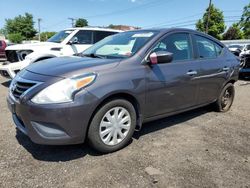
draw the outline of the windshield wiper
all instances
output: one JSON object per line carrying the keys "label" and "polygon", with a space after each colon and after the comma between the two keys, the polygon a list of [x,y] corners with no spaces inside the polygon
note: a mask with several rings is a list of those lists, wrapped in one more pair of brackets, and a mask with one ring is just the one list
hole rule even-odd
{"label": "windshield wiper", "polygon": [[97,58],[101,58],[102,59],[106,57],[104,56],[103,56],[96,54],[93,53],[89,54],[80,54],[82,55],[78,54],[78,55],[82,57],[86,56],[85,57]]}

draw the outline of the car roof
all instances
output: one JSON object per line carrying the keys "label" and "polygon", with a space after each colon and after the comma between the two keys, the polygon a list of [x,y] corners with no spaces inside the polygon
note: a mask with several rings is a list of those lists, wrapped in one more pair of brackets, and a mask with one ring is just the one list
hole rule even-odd
{"label": "car roof", "polygon": [[148,31],[146,32],[153,31],[151,32],[157,31],[163,34],[170,32],[184,32],[196,34],[203,36],[210,39],[219,44],[222,46],[226,46],[224,44],[217,39],[209,35],[202,32],[197,31],[195,30],[184,28],[176,28],[172,27],[174,28],[158,28],[144,29],[140,29],[135,31]]}
{"label": "car roof", "polygon": [[64,29],[65,30],[86,30],[101,31],[116,32],[124,32],[121,30],[117,30],[108,28],[96,27],[90,27],[86,26],[88,27],[76,27]]}

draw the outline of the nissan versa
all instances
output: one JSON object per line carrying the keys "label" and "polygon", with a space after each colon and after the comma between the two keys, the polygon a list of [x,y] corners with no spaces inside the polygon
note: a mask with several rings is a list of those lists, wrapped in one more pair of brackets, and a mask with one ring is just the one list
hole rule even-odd
{"label": "nissan versa", "polygon": [[105,153],[115,151],[124,147],[130,140],[135,130],[139,130],[143,123],[203,106],[213,103],[218,111],[225,112],[229,110],[233,102],[235,90],[234,85],[238,78],[239,68],[239,62],[233,54],[219,41],[207,35],[192,30],[182,29],[153,29],[149,30],[142,30],[130,31],[110,36],[95,44],[84,52],[71,57],[63,57],[45,60],[31,65],[22,70],[12,81],[7,99],[9,108],[13,115],[13,119],[18,129],[25,134],[35,143],[54,145],[83,143],[86,139],[97,150]]}

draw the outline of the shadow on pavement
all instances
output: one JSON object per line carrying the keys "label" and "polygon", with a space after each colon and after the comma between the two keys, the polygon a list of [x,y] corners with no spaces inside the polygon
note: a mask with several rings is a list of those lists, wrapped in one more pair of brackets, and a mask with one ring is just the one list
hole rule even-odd
{"label": "shadow on pavement", "polygon": [[19,143],[20,144],[30,153],[31,153],[34,158],[38,160],[52,162],[57,162],[61,161],[63,162],[81,158],[87,155],[97,156],[102,154],[99,154],[93,150],[86,144],[71,145],[57,146],[39,145],[32,142],[28,137],[18,130],[16,132],[16,137]]}
{"label": "shadow on pavement", "polygon": [[6,81],[0,84],[3,85],[5,87],[9,88],[9,86],[11,82],[11,80],[7,81]]}
{"label": "shadow on pavement", "polygon": [[205,107],[204,107],[193,110],[176,115],[170,116],[166,118],[143,124],[143,125],[140,131],[136,132],[135,133],[133,137],[136,139],[140,139],[138,138],[144,135],[149,134],[156,131],[167,128],[186,121],[190,120],[199,116],[207,113],[213,111],[213,109],[212,105],[210,105]]}
{"label": "shadow on pavement", "polygon": [[[17,129],[16,136],[18,141],[28,152],[32,154],[35,159],[43,161],[55,162],[64,161],[68,161],[84,157],[85,155],[98,156],[102,154],[96,152],[89,147],[88,144],[71,145],[65,146],[55,146],[39,145],[34,143],[25,135],[18,130]],[[208,106],[208,107],[201,108],[180,114],[148,123],[144,124],[142,128],[139,132],[134,132],[133,138],[138,139],[142,136],[159,130],[167,128],[186,121],[194,118],[201,115],[212,111],[212,108]],[[128,144],[131,144],[132,140],[131,142]]]}

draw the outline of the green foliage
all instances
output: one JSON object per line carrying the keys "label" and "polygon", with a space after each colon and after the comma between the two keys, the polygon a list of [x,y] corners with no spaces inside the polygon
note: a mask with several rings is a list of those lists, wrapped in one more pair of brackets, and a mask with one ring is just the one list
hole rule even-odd
{"label": "green foliage", "polygon": [[241,28],[244,33],[245,38],[250,39],[250,2],[248,5],[244,7],[241,19],[239,23],[240,24]]}
{"label": "green foliage", "polygon": [[80,18],[76,20],[75,27],[83,27],[88,26],[88,21],[86,19]]}
{"label": "green foliage", "polygon": [[226,40],[230,40],[243,39],[244,37],[244,35],[242,31],[240,30],[239,25],[240,24],[233,24],[233,25],[229,27],[227,31],[223,34],[223,39]]}
{"label": "green foliage", "polygon": [[6,37],[7,35],[7,31],[3,28],[1,29],[0,30],[0,34]]}
{"label": "green foliage", "polygon": [[6,19],[6,23],[4,28],[8,34],[9,35],[16,34],[18,34],[13,36],[20,36],[20,34],[23,39],[32,39],[35,35],[37,33],[35,29],[34,28],[34,24],[33,17],[31,14],[27,13],[26,12],[24,16],[20,15],[16,17],[13,19]]}
{"label": "green foliage", "polygon": [[43,32],[39,35],[41,36],[41,41],[46,41],[54,35],[57,33],[55,32]]}
{"label": "green foliage", "polygon": [[[55,32],[51,32],[45,31],[47,32],[41,32],[40,35],[42,43],[44,41],[46,41],[54,35],[57,33]],[[39,36],[37,35],[32,39],[35,40],[39,40]]]}
{"label": "green foliage", "polygon": [[23,39],[23,35],[22,37],[21,33],[11,33],[13,34],[9,34],[8,37],[9,40],[14,43],[21,43]]}
{"label": "green foliage", "polygon": [[[212,4],[211,3],[210,14],[210,18],[208,22],[208,34],[218,39],[220,39],[222,38],[221,35],[225,30],[226,26],[225,25],[224,19],[223,12],[221,11]],[[206,26],[208,18],[208,14],[209,8],[207,8],[205,14],[204,12],[203,18],[198,20],[196,24],[196,28],[198,31],[205,32],[206,28]]]}
{"label": "green foliage", "polygon": [[114,29],[118,26],[112,24],[111,23],[108,27],[109,28]]}

